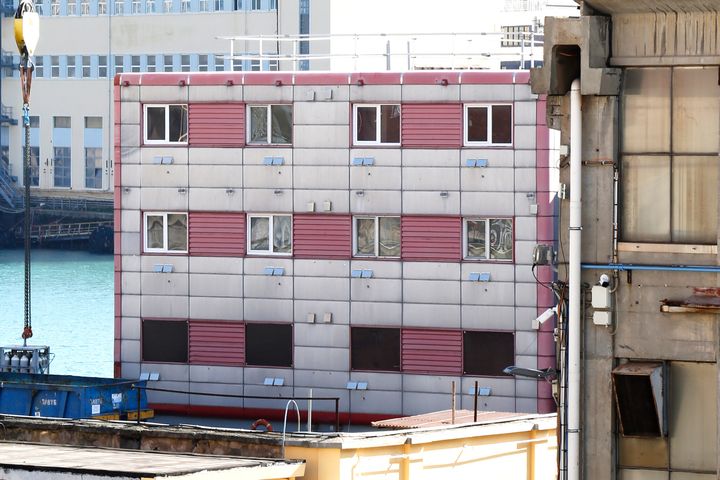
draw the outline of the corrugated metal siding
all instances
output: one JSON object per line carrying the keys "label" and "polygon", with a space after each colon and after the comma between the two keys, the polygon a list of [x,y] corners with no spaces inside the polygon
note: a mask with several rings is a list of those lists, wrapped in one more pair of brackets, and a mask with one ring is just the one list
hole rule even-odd
{"label": "corrugated metal siding", "polygon": [[402,329],[402,372],[417,373],[427,373],[457,375],[462,375],[462,330],[409,329]]}
{"label": "corrugated metal siding", "polygon": [[460,217],[437,216],[402,216],[402,237],[401,253],[403,260],[436,261],[460,261],[462,256],[462,221]]}
{"label": "corrugated metal siding", "polygon": [[189,135],[188,139],[191,146],[238,147],[245,145],[245,104],[241,103],[190,103],[189,108]]}
{"label": "corrugated metal siding", "polygon": [[293,219],[293,250],[295,258],[320,258],[341,259],[350,258],[352,254],[352,221],[350,215],[300,214],[294,214]]}
{"label": "corrugated metal siding", "polygon": [[462,105],[458,104],[402,104],[402,147],[431,147],[458,148],[462,146],[463,127],[462,122]]}
{"label": "corrugated metal siding", "polygon": [[189,254],[197,256],[243,256],[246,250],[245,213],[239,213],[190,212],[189,217]]}
{"label": "corrugated metal siding", "polygon": [[189,325],[189,363],[193,364],[214,365],[245,365],[245,324],[241,322],[190,320]]}

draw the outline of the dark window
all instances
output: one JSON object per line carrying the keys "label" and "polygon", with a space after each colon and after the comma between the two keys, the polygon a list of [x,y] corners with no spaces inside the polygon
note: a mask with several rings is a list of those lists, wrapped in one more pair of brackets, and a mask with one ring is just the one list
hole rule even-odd
{"label": "dark window", "polygon": [[160,362],[166,362],[187,363],[188,359],[188,325],[186,321],[148,320],[144,320],[142,327],[142,353],[143,361],[151,362],[155,361]]}
{"label": "dark window", "polygon": [[664,383],[664,368],[662,363],[648,362],[630,362],[619,366],[613,370],[613,382],[619,421],[622,434],[626,436],[658,437],[666,435],[665,428],[664,393],[666,389]]}
{"label": "dark window", "polygon": [[246,330],[245,344],[246,354],[246,364],[254,366],[263,366],[292,367],[292,353],[293,348],[292,341],[292,324],[270,324],[246,323]]}
{"label": "dark window", "polygon": [[472,375],[503,376],[503,369],[514,364],[514,334],[509,332],[495,332],[465,331],[463,337],[463,369],[465,374]]}
{"label": "dark window", "polygon": [[487,107],[480,107],[476,108],[468,108],[468,141],[475,142],[487,142]]}
{"label": "dark window", "polygon": [[359,370],[400,371],[400,328],[378,328],[352,327],[351,332],[351,369]]}

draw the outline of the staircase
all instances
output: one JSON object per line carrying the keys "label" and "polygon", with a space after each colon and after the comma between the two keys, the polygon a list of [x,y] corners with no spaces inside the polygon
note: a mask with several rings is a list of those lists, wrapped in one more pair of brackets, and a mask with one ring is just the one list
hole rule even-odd
{"label": "staircase", "polygon": [[16,183],[16,179],[10,175],[8,167],[4,162],[0,161],[0,209],[4,208],[16,211],[21,211],[23,208],[23,198],[19,189]]}

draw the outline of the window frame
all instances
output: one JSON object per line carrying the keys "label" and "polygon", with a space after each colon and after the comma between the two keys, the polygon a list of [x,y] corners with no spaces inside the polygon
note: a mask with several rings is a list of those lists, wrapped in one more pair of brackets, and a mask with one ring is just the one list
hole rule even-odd
{"label": "window frame", "polygon": [[[143,104],[143,143],[146,145],[188,145],[189,135],[188,104],[176,103],[170,104]],[[148,117],[147,113],[149,107],[154,108],[165,107],[165,126],[164,139],[160,140],[152,140],[148,139]],[[186,111],[185,126],[185,141],[173,141],[169,140],[170,132],[170,106],[184,106]]]}
{"label": "window frame", "polygon": [[[402,103],[358,103],[353,105],[352,127],[353,141],[353,145],[360,146],[381,146],[396,147],[402,145]],[[382,142],[382,106],[398,106],[400,111],[399,126],[399,137],[398,142]],[[376,141],[358,140],[358,108],[369,108],[372,107],[376,109],[375,120],[376,118]]]}
{"label": "window frame", "polygon": [[[492,103],[473,103],[463,104],[463,146],[498,147],[512,147],[514,143],[514,107],[513,103],[507,102],[496,102]],[[492,122],[492,109],[496,106],[510,106],[510,143],[493,143],[492,138],[493,127]],[[487,141],[473,141],[469,140],[469,127],[468,123],[469,119],[469,114],[468,112],[470,108],[487,108]]]}
{"label": "window frame", "polygon": [[[294,141],[294,103],[273,103],[261,104],[246,104],[246,146],[292,146]],[[284,106],[290,108],[291,120],[290,126],[291,130],[291,137],[290,142],[284,143],[272,143],[272,106]],[[252,119],[251,108],[260,108],[265,106],[266,110],[266,141],[263,142],[251,140],[252,130]]]}
{"label": "window frame", "polygon": [[[143,213],[143,221],[142,230],[143,238],[142,242],[143,248],[143,253],[154,253],[177,254],[181,255],[189,253],[189,216],[188,212],[170,211],[168,212],[148,211]],[[168,215],[184,215],[186,218],[186,250],[168,250]],[[147,220],[149,216],[163,216],[163,248],[150,248],[148,245],[148,229]]]}
{"label": "window frame", "polygon": [[[399,326],[387,326],[365,325],[353,325],[350,327],[349,350],[350,371],[371,372],[380,372],[403,373],[402,366],[402,328]],[[355,366],[353,360],[356,349],[353,342],[353,333],[361,329],[365,330],[384,331],[388,331],[392,330],[397,332],[398,341],[397,342],[397,360],[398,362],[396,368],[387,369],[381,368],[360,368]]]}
{"label": "window frame", "polygon": [[[470,217],[463,217],[463,261],[491,262],[504,263],[513,263],[515,258],[515,226],[514,217],[501,216],[493,217],[483,217],[474,216]],[[490,243],[491,239],[490,232],[490,224],[492,220],[509,220],[511,223],[511,245],[512,247],[511,258],[506,259],[490,258]],[[485,221],[485,247],[486,257],[469,256],[468,245],[468,221]]]}
{"label": "window frame", "polygon": [[[290,213],[281,213],[271,214],[255,213],[251,214],[247,213],[247,229],[246,250],[248,255],[262,255],[288,257],[293,255],[293,215]],[[290,217],[290,252],[273,252],[274,246],[273,242],[275,217]],[[258,250],[252,249],[252,218],[269,218],[268,227],[268,250]]]}
{"label": "window frame", "polygon": [[[402,228],[402,221],[400,215],[380,215],[376,216],[368,215],[359,215],[357,216],[353,216],[353,236],[352,240],[353,244],[353,257],[364,258],[397,259],[401,258],[402,250],[402,235],[401,231],[399,241],[400,251],[398,255],[380,255],[380,237],[379,233],[380,225],[380,218],[397,218],[400,222],[400,228]],[[358,253],[358,220],[374,220],[375,225],[374,246],[374,255]]]}

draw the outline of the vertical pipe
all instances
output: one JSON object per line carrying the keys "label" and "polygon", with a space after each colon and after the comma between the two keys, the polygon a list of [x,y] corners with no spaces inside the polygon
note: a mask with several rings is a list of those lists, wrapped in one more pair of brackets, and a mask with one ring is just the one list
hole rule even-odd
{"label": "vertical pipe", "polygon": [[386,55],[385,53],[386,59],[386,70],[389,71],[391,70],[391,61],[390,46],[390,42],[389,39],[386,43]]}
{"label": "vertical pipe", "polygon": [[141,393],[140,389],[136,384],[132,387],[135,388],[137,393],[137,418],[136,420],[138,425],[140,424],[141,416]]}
{"label": "vertical pipe", "polygon": [[451,392],[452,396],[451,407],[451,424],[453,425],[455,424],[456,402],[456,385],[455,381],[451,381]]}
{"label": "vertical pipe", "polygon": [[477,422],[478,399],[478,389],[479,387],[477,379],[474,384],[474,411],[473,422]]}
{"label": "vertical pipe", "polygon": [[339,404],[339,399],[337,396],[335,399],[335,431],[339,433],[340,427]]}
{"label": "vertical pipe", "polygon": [[311,433],[312,417],[312,413],[313,403],[312,399],[313,395],[313,391],[311,387],[309,390],[309,394],[310,400],[308,401],[308,405],[307,426],[307,431]]}
{"label": "vertical pipe", "polygon": [[581,158],[582,150],[582,99],[580,89],[581,84],[579,78],[572,81],[570,103],[570,195],[569,242],[569,310],[568,333],[568,395],[567,412],[568,480],[578,480],[580,476],[580,392],[581,296],[581,266],[582,192]]}

